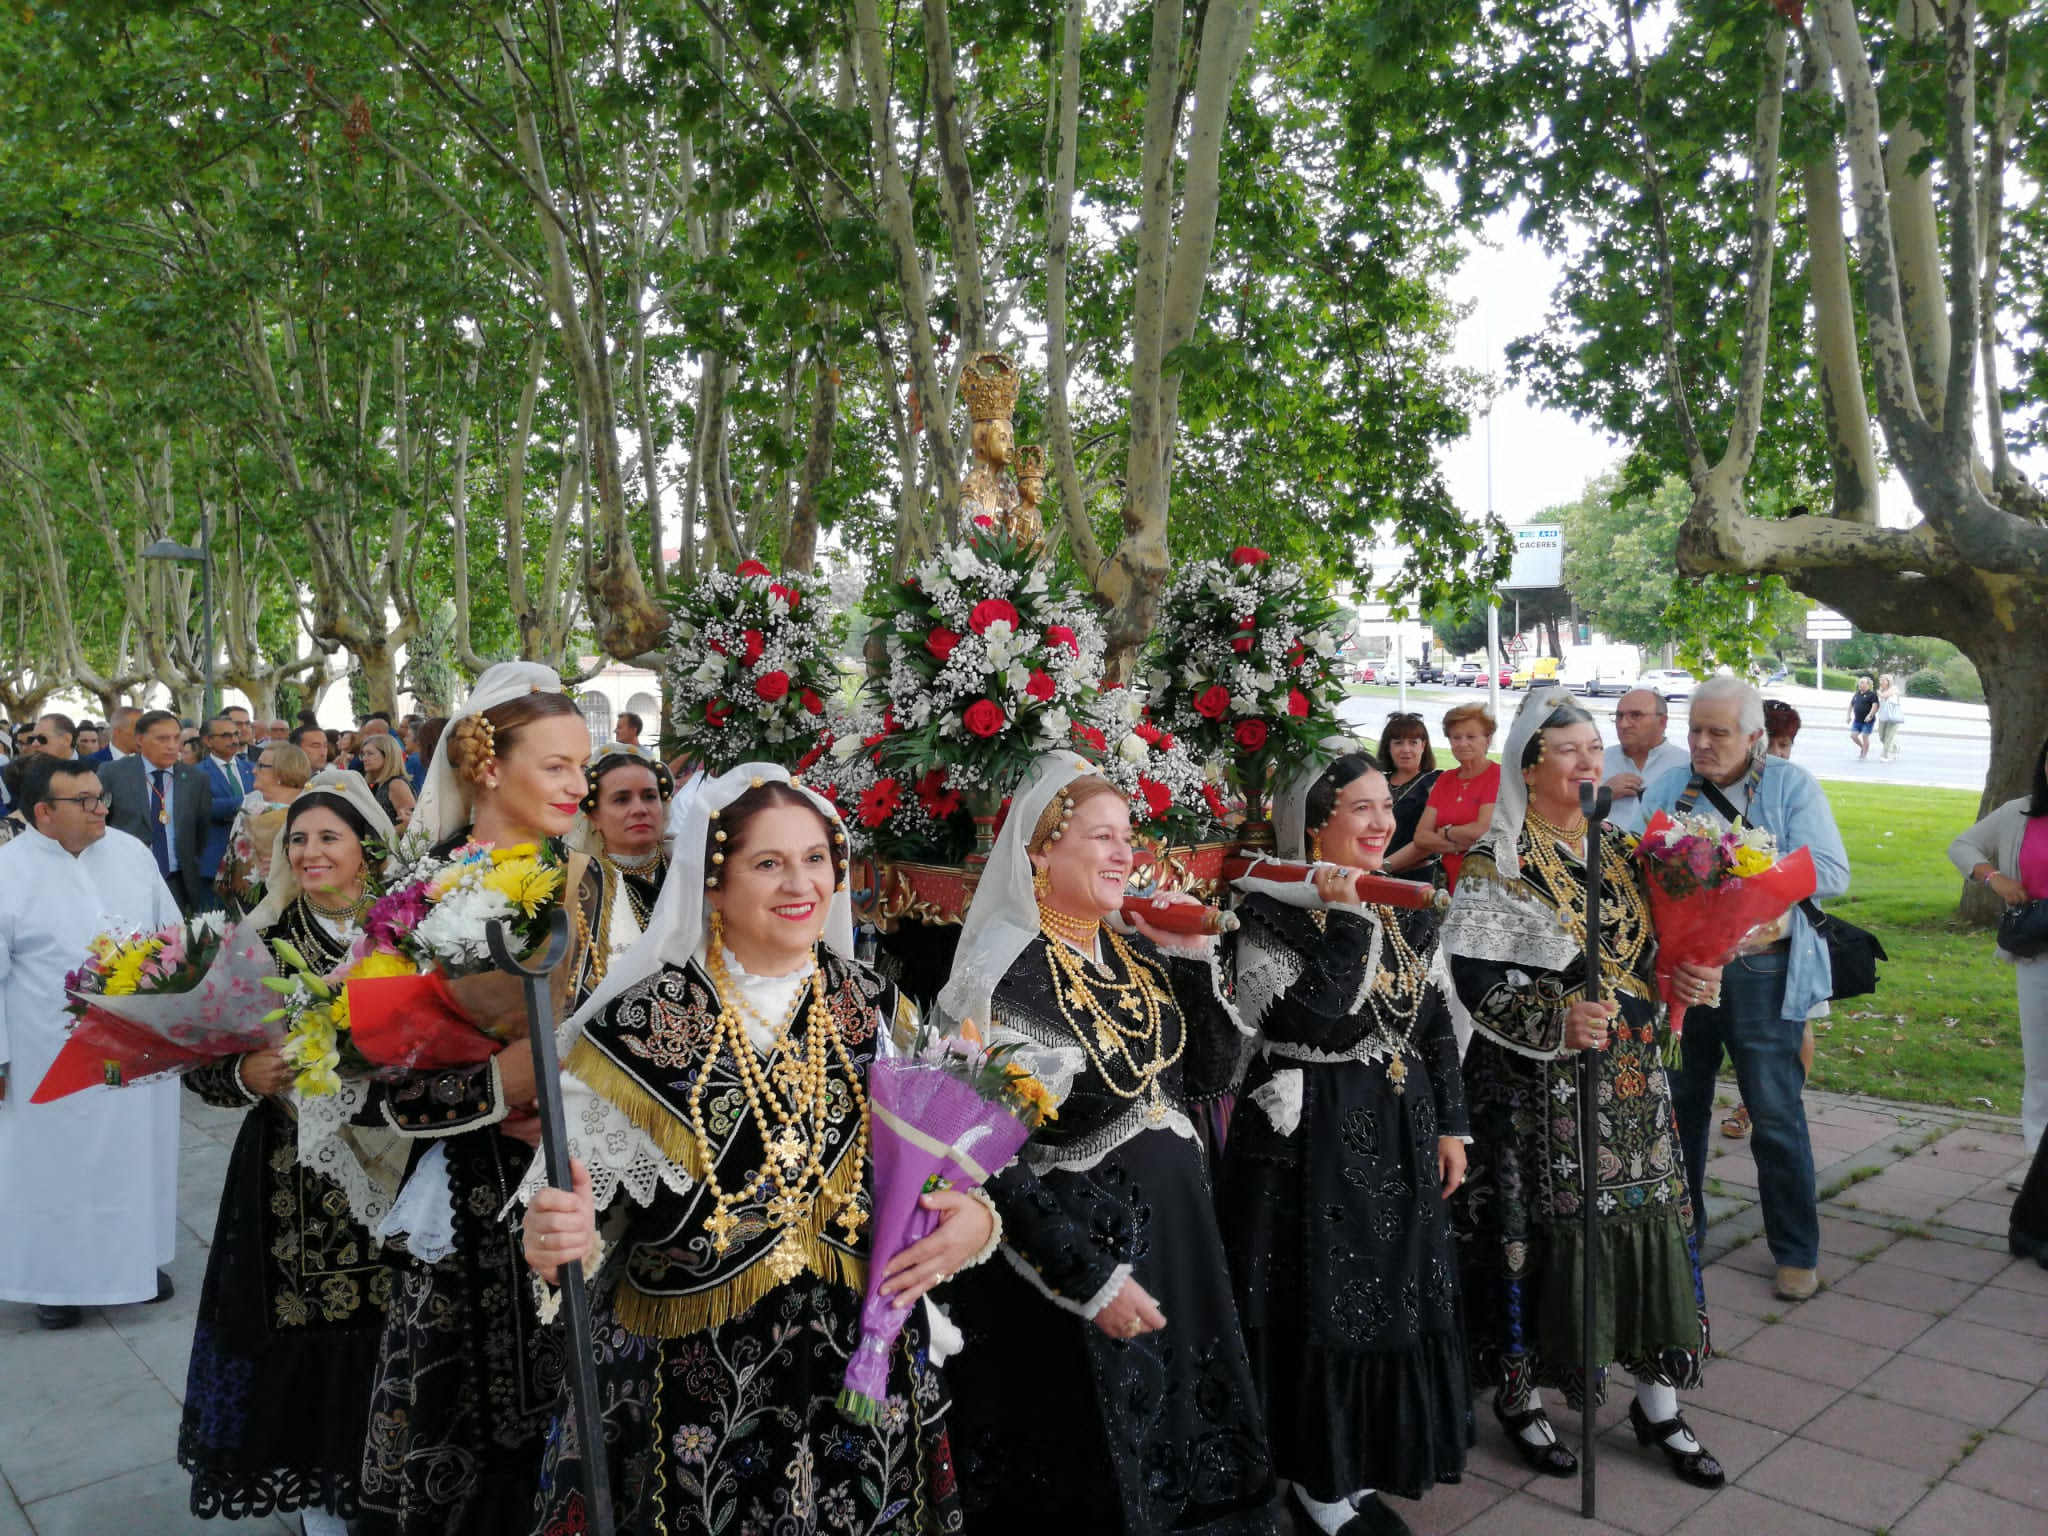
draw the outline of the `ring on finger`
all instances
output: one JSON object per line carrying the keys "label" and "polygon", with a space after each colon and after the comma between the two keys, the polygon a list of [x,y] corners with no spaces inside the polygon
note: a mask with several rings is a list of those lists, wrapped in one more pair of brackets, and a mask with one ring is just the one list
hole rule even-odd
{"label": "ring on finger", "polygon": [[1123,1332],[1126,1337],[1134,1337],[1138,1335],[1142,1328],[1141,1320],[1136,1317],[1131,1317],[1124,1326]]}

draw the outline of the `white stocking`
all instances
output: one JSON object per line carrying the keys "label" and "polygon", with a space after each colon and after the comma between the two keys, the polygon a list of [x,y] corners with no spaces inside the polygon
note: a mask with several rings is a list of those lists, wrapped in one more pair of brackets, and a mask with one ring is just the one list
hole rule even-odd
{"label": "white stocking", "polygon": [[[1516,1432],[1516,1438],[1528,1444],[1540,1446],[1556,1444],[1556,1435],[1545,1417],[1529,1424]],[[1513,1412],[1541,1413],[1543,1409],[1541,1389],[1531,1386],[1518,1410],[1507,1404]]]}
{"label": "white stocking", "polygon": [[1294,1495],[1322,1531],[1334,1536],[1354,1517],[1354,1510],[1348,1499],[1327,1503],[1311,1498],[1298,1483],[1294,1489]]}
{"label": "white stocking", "polygon": [[325,1510],[308,1507],[302,1511],[302,1524],[304,1536],[347,1536],[347,1521],[338,1515]]}
{"label": "white stocking", "polygon": [[[1666,1423],[1678,1416],[1680,1410],[1676,1389],[1668,1384],[1639,1382],[1636,1388],[1636,1398],[1650,1424]],[[1671,1449],[1682,1454],[1691,1454],[1699,1451],[1700,1445],[1690,1434],[1681,1431],[1665,1442]]]}

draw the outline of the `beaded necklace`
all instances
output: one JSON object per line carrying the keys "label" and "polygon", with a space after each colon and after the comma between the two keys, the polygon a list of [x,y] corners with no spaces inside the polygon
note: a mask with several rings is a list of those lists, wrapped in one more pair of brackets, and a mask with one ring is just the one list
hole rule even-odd
{"label": "beaded necklace", "polygon": [[[1607,920],[1603,925],[1603,970],[1611,977],[1632,977],[1652,936],[1647,909],[1641,898],[1632,861],[1621,839],[1602,835],[1600,851],[1604,887],[1618,898],[1606,908]],[[1586,835],[1583,823],[1575,831],[1555,826],[1529,807],[1525,812],[1526,847],[1522,856],[1529,867],[1542,876],[1553,895],[1560,924],[1583,951],[1586,941],[1585,885],[1579,871],[1569,866],[1558,845],[1576,845]]]}
{"label": "beaded necklace", "polygon": [[[1381,906],[1373,909],[1393,956],[1393,967],[1382,965],[1364,992],[1364,1009],[1374,1021],[1373,1039],[1388,1050],[1387,1075],[1397,1095],[1404,1093],[1408,1071],[1404,1057],[1425,996],[1429,961],[1410,945],[1393,909]],[[1327,934],[1327,911],[1313,908],[1307,914],[1319,934]],[[1370,964],[1370,952],[1363,958]]]}
{"label": "beaded necklace", "polygon": [[[741,1221],[731,1208],[749,1201],[765,1201],[764,1217],[769,1228],[790,1228],[804,1221],[824,1194],[827,1113],[830,1100],[829,1058],[835,1055],[844,1071],[857,1116],[851,1189],[862,1189],[869,1142],[868,1109],[860,1078],[826,1004],[824,974],[815,961],[808,982],[799,988],[788,1015],[773,1029],[775,1066],[766,1071],[745,1027],[748,1016],[766,1029],[769,1024],[745,1003],[727,965],[721,934],[713,931],[706,964],[719,1000],[718,1019],[689,1096],[690,1124],[700,1150],[704,1179],[715,1206],[704,1224],[717,1254],[725,1254]],[[729,1053],[767,1155],[734,1192],[721,1188],[712,1138],[701,1108],[702,1094],[722,1053]],[[791,1278],[807,1264],[801,1245],[784,1239],[767,1260],[779,1281]],[[836,1217],[850,1243],[868,1218],[858,1193],[845,1200]],[[801,1056],[791,1053],[789,1034],[807,990],[809,999],[809,1025]]]}
{"label": "beaded necklace", "polygon": [[[370,900],[367,894],[343,913],[328,913],[317,907],[302,893],[300,899],[291,903],[279,919],[287,939],[304,957],[335,955],[336,959],[346,954],[359,923],[360,912],[367,910]],[[335,921],[340,930],[339,937],[317,920],[321,915]]]}
{"label": "beaded necklace", "polygon": [[[1081,956],[1057,936],[1047,936],[1053,995],[1064,1019],[1106,1087],[1115,1097],[1143,1102],[1151,1125],[1163,1124],[1169,1112],[1158,1079],[1179,1061],[1186,1043],[1184,1031],[1169,1056],[1164,1053],[1164,1025],[1169,998],[1155,974],[1114,930],[1103,929],[1100,934],[1123,964],[1126,982],[1092,980]],[[1119,1066],[1131,1079],[1128,1088],[1116,1079]],[[1098,977],[1110,974],[1097,966]]]}

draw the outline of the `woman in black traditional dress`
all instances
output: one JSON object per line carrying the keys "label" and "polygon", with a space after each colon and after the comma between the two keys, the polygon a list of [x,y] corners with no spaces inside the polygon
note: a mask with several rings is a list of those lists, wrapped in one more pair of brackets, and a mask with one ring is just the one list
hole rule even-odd
{"label": "woman in black traditional dress", "polygon": [[[1619,1363],[1637,1382],[1629,1417],[1640,1444],[1657,1444],[1683,1481],[1714,1489],[1726,1479],[1679,1414],[1677,1392],[1697,1386],[1709,1348],[1708,1321],[1663,1049],[1649,908],[1632,836],[1603,826],[1602,1002],[1585,999],[1586,826],[1578,811],[1578,786],[1601,778],[1603,750],[1592,718],[1562,689],[1548,688],[1525,701],[1505,746],[1499,798],[1490,829],[1467,858],[1440,936],[1457,992],[1477,1031],[1463,1063],[1475,1139],[1466,1187],[1457,1203],[1468,1344],[1480,1379],[1495,1384],[1494,1413],[1524,1461],[1546,1474],[1569,1477],[1578,1465],[1547,1422],[1539,1389],[1556,1386],[1581,1413],[1604,1398],[1604,1361]],[[1598,1201],[1599,1380],[1587,1383],[1581,1308],[1587,1180],[1580,1163],[1575,1054],[1596,1051],[1601,1151],[1592,1186]],[[1718,990],[1719,970],[1684,965],[1679,975],[1703,996]]]}
{"label": "woman in black traditional dress", "polygon": [[665,765],[638,744],[611,742],[595,750],[585,769],[586,792],[581,804],[582,819],[569,836],[569,846],[590,856],[597,883],[597,901],[591,928],[597,938],[590,950],[592,972],[583,990],[593,991],[611,960],[624,953],[646,928],[670,863],[665,837],[667,809],[674,792],[674,779]]}
{"label": "woman in black traditional dress", "polygon": [[[578,1193],[538,1190],[526,1219],[526,1257],[545,1279],[595,1246],[597,1209],[607,1207],[605,1260],[593,1292],[593,1345],[620,1531],[639,1536],[678,1532],[766,1533],[859,1532],[898,1536],[961,1530],[946,1439],[947,1390],[930,1354],[925,1316],[913,1315],[891,1356],[890,1387],[876,1423],[851,1423],[835,1405],[859,1333],[871,1210],[867,1071],[874,1058],[915,1035],[917,1017],[902,993],[853,960],[843,828],[828,803],[793,785],[781,768],[749,763],[696,787],[678,828],[674,869],[647,935],[573,1021],[563,1081]],[[996,1226],[985,1195],[940,1191],[922,1197],[941,1225],[894,1260],[884,1286],[906,1308],[955,1271],[993,1251]],[[587,1529],[582,1459],[565,1400],[548,1449],[537,1529],[548,1536]]]}
{"label": "woman in black traditional dress", "polygon": [[1436,951],[1433,914],[1358,904],[1355,874],[1379,868],[1395,823],[1388,782],[1365,756],[1344,754],[1323,771],[1300,774],[1275,809],[1281,856],[1319,864],[1314,889],[1247,884],[1236,943],[1237,1005],[1244,1022],[1258,1031],[1260,1052],[1239,1094],[1218,1182],[1223,1235],[1277,1470],[1322,1530],[1361,1536],[1409,1529],[1377,1492],[1416,1498],[1437,1482],[1461,1477],[1471,1434],[1470,1388],[1457,1308],[1456,1257],[1446,1200],[1462,1180],[1468,1131],[1455,1035],[1432,966]]}
{"label": "woman in black traditional dress", "polygon": [[[380,1087],[378,1095],[387,1124],[415,1145],[407,1182],[382,1230],[405,1240],[406,1252],[393,1252],[394,1288],[376,1374],[362,1473],[365,1536],[497,1536],[526,1527],[536,1490],[545,1429],[562,1379],[561,1330],[542,1323],[520,1255],[516,1223],[505,1213],[530,1163],[538,1132],[530,1045],[522,1037],[482,1067],[465,1072],[417,1072]],[[529,663],[501,663],[487,670],[440,742],[411,825],[442,853],[474,840],[503,848],[556,842],[570,831],[586,790],[587,726],[551,670]],[[574,1004],[578,980],[591,975],[597,881],[586,856],[570,855],[565,885],[578,936],[554,983],[561,1004]],[[525,1012],[516,979],[488,973],[451,984],[461,1003],[482,1017]]]}
{"label": "woman in black traditional dress", "polygon": [[1061,1097],[1057,1115],[988,1186],[1005,1225],[1004,1261],[963,1278],[946,1298],[969,1346],[948,1368],[955,1390],[955,1442],[972,1532],[1244,1533],[1277,1529],[1276,1490],[1255,1388],[1232,1301],[1207,1171],[1191,1110],[1228,1089],[1240,1066],[1245,1036],[1220,992],[1211,940],[1195,941],[1107,929],[1102,919],[1119,912],[1133,863],[1128,804],[1087,762],[1062,752],[1041,758],[1019,789],[971,907],[940,1010],[953,1026],[972,1019],[993,1044],[1012,1044]]}
{"label": "woman in black traditional dress", "polygon": [[[258,1518],[300,1510],[308,1536],[339,1536],[357,1512],[362,1438],[390,1274],[342,1185],[300,1160],[291,1071],[275,1048],[223,1059],[188,1074],[186,1085],[215,1107],[248,1110],[230,1158],[196,1319],[177,1455],[192,1477],[191,1510],[199,1518]],[[374,889],[367,846],[390,838],[392,828],[356,774],[326,773],[297,795],[284,820],[266,899],[249,920],[268,944],[289,943],[316,973],[329,974],[346,959]]]}

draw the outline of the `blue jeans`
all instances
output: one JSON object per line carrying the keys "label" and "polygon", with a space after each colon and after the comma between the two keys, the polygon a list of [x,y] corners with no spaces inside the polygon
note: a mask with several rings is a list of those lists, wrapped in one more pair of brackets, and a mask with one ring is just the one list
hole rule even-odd
{"label": "blue jeans", "polygon": [[1704,1186],[1715,1085],[1725,1050],[1752,1121],[1751,1140],[1766,1238],[1777,1265],[1809,1269],[1817,1266],[1819,1234],[1815,1172],[1803,1097],[1805,1074],[1799,1061],[1805,1022],[1781,1018],[1788,959],[1782,951],[1741,957],[1724,967],[1720,1006],[1688,1009],[1683,1021],[1682,1064],[1669,1075],[1698,1233],[1704,1235],[1706,1216]]}

